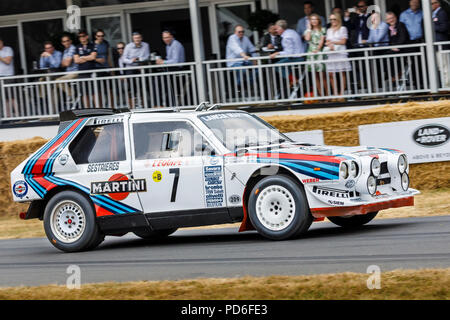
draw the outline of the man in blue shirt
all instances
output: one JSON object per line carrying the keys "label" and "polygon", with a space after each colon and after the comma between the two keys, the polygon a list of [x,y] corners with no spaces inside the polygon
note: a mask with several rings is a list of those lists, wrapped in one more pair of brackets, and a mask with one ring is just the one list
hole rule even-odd
{"label": "man in blue shirt", "polygon": [[364,43],[372,44],[376,47],[389,45],[389,28],[388,24],[382,21],[379,13],[373,13],[370,18],[372,23],[371,24],[371,28],[369,28],[369,36],[367,40],[362,42]]}
{"label": "man in blue shirt", "polygon": [[162,65],[163,64],[168,64],[185,63],[185,51],[183,45],[179,41],[174,38],[173,34],[169,31],[163,31],[162,35],[162,39],[166,46],[166,60],[157,59],[156,64]]}
{"label": "man in blue shirt", "polygon": [[[310,16],[314,13],[314,6],[312,2],[307,0],[304,4],[304,11],[305,17],[302,18],[298,20],[296,30],[302,39],[304,39],[303,37],[305,30],[309,29],[310,24],[309,20]],[[307,52],[307,43],[308,42],[304,41],[302,42],[303,52]],[[322,27],[325,27],[326,23],[325,18],[321,16],[320,16]]]}
{"label": "man in blue shirt", "polygon": [[[97,50],[97,56],[95,62],[96,62],[95,66],[97,70],[98,69],[113,67],[111,65],[111,60],[109,47],[110,48],[109,44],[105,39],[105,33],[103,30],[99,29],[95,34],[95,43]],[[106,72],[105,75],[107,75]]]}
{"label": "man in blue shirt", "polygon": [[[282,51],[273,53],[270,56],[271,59],[275,59],[277,57],[281,57],[291,55],[302,54],[304,49],[300,35],[296,31],[292,29],[288,29],[288,25],[286,20],[279,20],[276,22],[277,32],[281,37]],[[276,62],[277,63],[299,62],[305,59],[302,57],[285,57]],[[281,73],[284,79],[287,77],[285,68],[281,68]]]}
{"label": "man in blue shirt", "polygon": [[233,59],[244,58],[245,61],[233,61],[227,62],[227,67],[232,67],[246,65],[251,65],[247,60],[252,56],[256,56],[255,49],[254,45],[246,35],[245,37],[245,28],[241,25],[237,25],[234,30],[234,35],[229,36],[226,47],[226,59]]}
{"label": "man in blue shirt", "polygon": [[[62,35],[61,42],[64,48],[62,56],[61,66],[65,71],[69,72],[69,73],[56,79],[57,80],[70,80],[78,78],[78,74],[74,71],[78,71],[78,64],[76,64],[74,60],[74,56],[76,52],[76,47],[72,43],[72,38],[68,35]],[[58,84],[58,89],[64,91],[66,95],[66,99],[67,103],[70,103],[73,97],[72,93],[71,84],[68,82],[62,82]]]}
{"label": "man in blue shirt", "polygon": [[410,8],[401,13],[399,21],[405,24],[409,34],[411,42],[415,42],[415,43],[423,41],[423,12],[420,8],[420,4],[419,0],[410,0],[409,4]]}
{"label": "man in blue shirt", "polygon": [[126,45],[123,56],[123,61],[126,67],[137,66],[137,62],[142,61],[148,60],[150,56],[150,47],[148,43],[144,42],[141,34],[135,31],[132,35],[133,42]]}
{"label": "man in blue shirt", "polygon": [[62,52],[55,50],[55,49],[51,41],[47,41],[44,43],[44,47],[45,51],[41,54],[40,59],[40,63],[39,65],[40,69],[56,69],[60,68],[62,56]]}
{"label": "man in blue shirt", "polygon": [[[236,59],[243,58],[245,61],[231,61],[227,62],[227,67],[231,67],[246,66],[252,65],[252,63],[248,61],[250,55],[254,57],[257,56],[255,48],[253,44],[247,36],[245,36],[245,28],[241,25],[236,25],[234,29],[234,34],[229,36],[226,47],[226,59]],[[240,72],[237,72],[237,86],[240,86],[241,82]],[[253,82],[253,77],[252,73],[249,73],[250,82]],[[243,76],[245,79],[246,75],[244,73]],[[245,73],[248,71],[247,70],[243,72]]]}

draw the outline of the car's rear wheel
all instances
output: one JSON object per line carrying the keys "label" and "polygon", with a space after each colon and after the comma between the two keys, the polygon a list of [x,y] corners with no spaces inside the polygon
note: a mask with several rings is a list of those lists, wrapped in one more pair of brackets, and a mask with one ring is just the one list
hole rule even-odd
{"label": "car's rear wheel", "polygon": [[59,249],[66,252],[74,252],[88,250],[92,249],[99,245],[103,240],[104,236],[96,223],[94,209],[91,203],[87,197],[75,191],[62,191],[51,198],[46,206],[44,214],[44,227],[47,237],[54,246]]}
{"label": "car's rear wheel", "polygon": [[249,197],[248,206],[248,211],[250,220],[257,231],[263,236],[272,240],[284,240],[296,237],[306,232],[314,219],[310,213],[305,193],[301,185],[290,177],[285,175],[278,175],[265,177],[255,185]]}
{"label": "car's rear wheel", "polygon": [[329,220],[333,223],[339,226],[347,228],[355,228],[363,225],[366,224],[375,218],[378,213],[378,211],[374,212],[373,212],[362,215],[357,215],[349,217],[328,217]]}
{"label": "car's rear wheel", "polygon": [[149,228],[143,228],[132,231],[135,235],[143,239],[158,239],[166,237],[172,234],[176,231],[177,231],[177,228],[173,228],[160,230],[152,230]]}

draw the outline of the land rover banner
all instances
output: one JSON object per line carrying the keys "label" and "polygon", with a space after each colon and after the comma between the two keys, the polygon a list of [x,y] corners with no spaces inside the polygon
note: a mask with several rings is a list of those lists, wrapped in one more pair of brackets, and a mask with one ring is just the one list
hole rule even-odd
{"label": "land rover banner", "polygon": [[363,125],[359,126],[359,130],[360,144],[365,146],[384,147],[391,149],[398,149],[404,151],[407,155],[410,163],[418,163],[433,162],[450,161],[450,117],[440,118],[375,124],[371,125]]}

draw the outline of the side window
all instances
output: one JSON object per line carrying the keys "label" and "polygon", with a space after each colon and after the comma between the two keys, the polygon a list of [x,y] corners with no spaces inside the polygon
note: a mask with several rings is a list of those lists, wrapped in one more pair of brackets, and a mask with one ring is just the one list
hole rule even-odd
{"label": "side window", "polygon": [[81,164],[118,161],[122,161],[126,160],[126,156],[124,140],[124,130],[123,123],[116,123],[112,124],[95,126],[86,126],[69,146],[69,149],[76,164]]}
{"label": "side window", "polygon": [[189,123],[182,121],[174,121],[172,122],[158,122],[138,123],[133,125],[134,138],[135,154],[136,160],[165,158],[184,157],[189,157],[194,155],[195,140],[201,141],[201,135],[197,133]]}

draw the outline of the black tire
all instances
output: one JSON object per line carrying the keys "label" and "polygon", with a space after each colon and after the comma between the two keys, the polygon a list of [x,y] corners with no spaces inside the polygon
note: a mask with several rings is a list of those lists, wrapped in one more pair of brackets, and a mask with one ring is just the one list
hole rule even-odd
{"label": "black tire", "polygon": [[[308,230],[313,220],[309,210],[306,196],[302,185],[287,175],[266,176],[256,184],[251,192],[248,202],[248,211],[250,220],[257,231],[264,237],[273,240],[284,240],[294,238],[300,236]],[[283,220],[278,223],[271,224],[270,221],[276,221]],[[273,199],[280,199],[278,201]]]}
{"label": "black tire", "polygon": [[152,230],[149,228],[143,228],[135,230],[134,229],[133,233],[140,238],[149,240],[152,239],[159,239],[164,238],[172,234],[176,231],[177,231],[177,228],[166,229],[160,230]]}
{"label": "black tire", "polygon": [[[74,252],[90,250],[99,245],[104,240],[104,235],[100,230],[96,222],[95,212],[92,203],[86,196],[74,191],[62,191],[51,198],[47,204],[44,214],[44,228],[48,239],[55,247],[65,252]],[[73,229],[74,235],[63,233],[68,230],[68,224]],[[78,228],[81,230],[77,233]]]}
{"label": "black tire", "polygon": [[368,223],[369,222],[375,218],[378,212],[379,211],[375,212],[369,213],[362,215],[357,215],[350,217],[328,217],[329,220],[333,223],[339,226],[346,228],[356,228]]}

